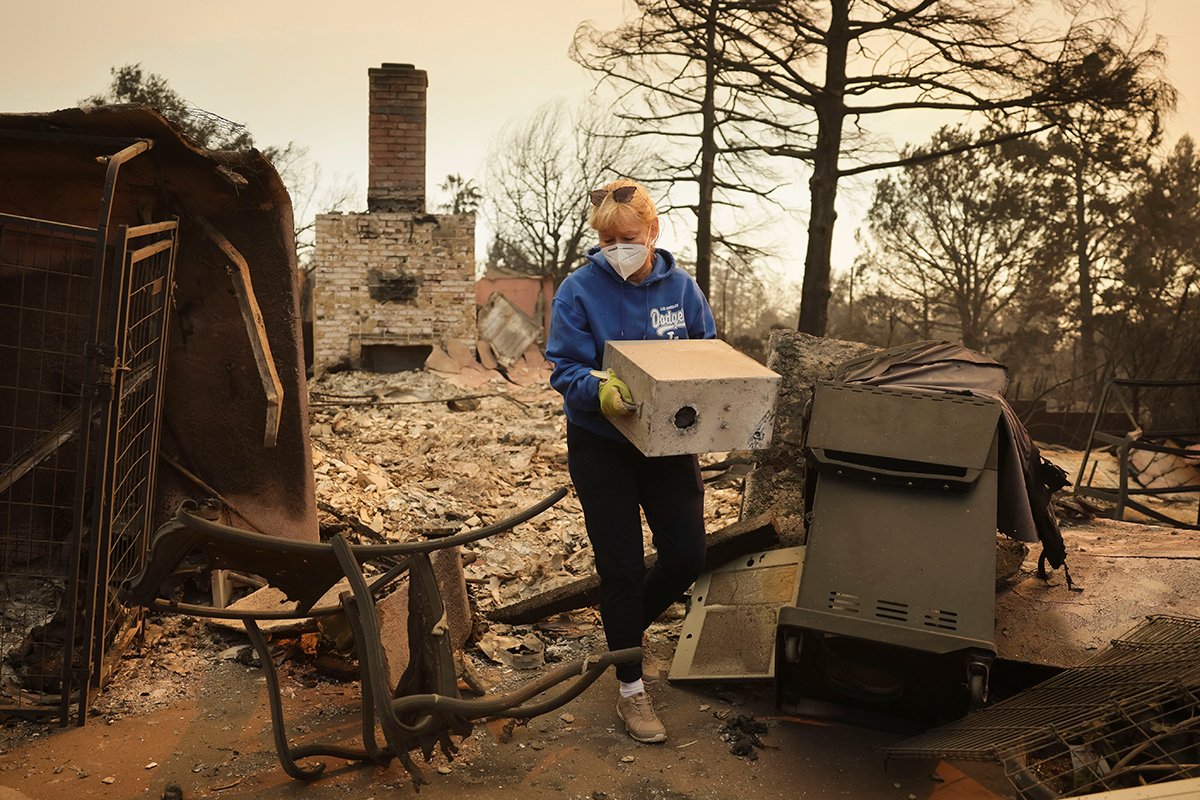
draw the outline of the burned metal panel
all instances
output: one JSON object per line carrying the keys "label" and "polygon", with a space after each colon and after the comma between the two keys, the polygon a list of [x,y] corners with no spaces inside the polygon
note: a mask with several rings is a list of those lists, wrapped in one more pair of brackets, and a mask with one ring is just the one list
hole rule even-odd
{"label": "burned metal panel", "polygon": [[18,713],[67,715],[74,704],[80,723],[86,718],[90,688],[103,685],[107,659],[119,654],[121,637],[139,613],[116,602],[112,586],[137,571],[152,526],[157,444],[161,415],[163,360],[177,229],[175,220],[137,226],[111,226],[113,204],[122,166],[154,146],[146,139],[110,141],[58,133],[48,137],[0,128],[0,142],[26,142],[45,148],[59,143],[99,149],[105,180],[92,189],[99,197],[95,228],[0,213],[1,288],[6,312],[0,343],[7,356],[0,368],[0,427],[0,502],[6,523],[0,534],[0,577],[9,592],[0,640],[5,666],[0,672],[0,707]]}
{"label": "burned metal panel", "polygon": [[[139,570],[150,535],[159,521],[154,511],[158,445],[161,429],[168,324],[177,244],[177,221],[118,227],[98,308],[102,334],[93,350],[98,355],[90,379],[93,389],[84,393],[103,402],[86,404],[88,420],[97,411],[95,438],[89,443],[91,508],[83,504],[76,511],[76,526],[81,542],[84,531],[91,533],[86,572],[81,572],[85,628],[70,636],[79,639],[83,648],[79,660],[87,669],[78,679],[78,705],[81,722],[88,707],[91,687],[103,687],[120,650],[120,637],[140,615],[140,610],[124,607],[114,599],[113,588]],[[81,464],[80,475],[89,469]]]}
{"label": "burned metal panel", "polygon": [[[35,115],[0,115],[0,338],[0,555],[0,575],[9,593],[0,627],[5,667],[0,687],[4,709],[85,719],[91,691],[100,686],[140,612],[115,601],[112,587],[140,568],[148,534],[180,496],[219,494],[236,506],[257,530],[315,540],[316,526],[294,274],[290,205],[276,174],[258,153],[218,154],[195,149],[158,115],[146,109],[123,108]],[[266,340],[274,350],[270,371],[284,376],[273,399],[292,398],[280,421],[279,448],[254,448],[246,440],[261,442],[272,397],[262,391],[260,363]],[[240,265],[200,235],[204,213],[225,242],[236,241],[246,256]],[[259,286],[258,345],[246,336],[245,296]],[[219,390],[257,382],[258,395],[232,406]],[[157,482],[159,457],[189,477]],[[170,441],[160,449],[163,416]],[[169,338],[172,364],[161,368]],[[179,231],[193,246],[178,251]]]}
{"label": "burned metal panel", "polygon": [[[50,113],[0,115],[0,128],[41,134],[63,132],[106,137],[142,137],[155,140],[155,149],[125,166],[112,210],[112,223],[135,225],[169,216],[180,216],[180,243],[165,389],[163,452],[223,497],[242,514],[234,523],[288,538],[316,540],[317,530],[291,206],[287,192],[272,166],[256,151],[234,153],[201,150],[155,112],[138,107],[106,107],[92,110],[72,109]],[[0,212],[94,226],[99,213],[96,186],[103,181],[104,167],[96,162],[94,149],[67,143],[51,148],[20,140],[8,140],[0,149]],[[282,391],[278,439],[274,447],[263,447],[263,429],[269,405],[226,257],[191,220],[190,214],[202,215],[245,258]],[[182,499],[210,493],[174,467],[163,470],[157,493],[160,519]]]}
{"label": "burned metal panel", "polygon": [[480,307],[484,306],[494,293],[500,293],[540,327],[538,342],[544,346],[546,332],[549,328],[551,308],[555,288],[553,276],[535,276],[509,272],[499,269],[493,268],[475,282],[475,304]]}
{"label": "burned metal panel", "polygon": [[82,488],[76,478],[82,429],[86,434],[81,405],[85,375],[85,347],[92,302],[92,271],[96,239],[95,229],[0,214],[0,578],[6,593],[0,608],[0,707],[32,713],[68,713],[60,700],[70,688],[70,660],[64,657],[67,609],[75,606],[76,583],[74,519]]}
{"label": "burned metal panel", "polygon": [[511,367],[537,339],[540,332],[538,325],[505,296],[495,291],[478,313],[477,327],[480,339],[488,342],[498,362],[506,368]]}
{"label": "burned metal panel", "polygon": [[794,547],[748,555],[700,576],[693,589],[690,609],[682,628],[669,676],[671,680],[699,680],[772,678],[774,674],[775,637],[779,609],[792,602],[797,593],[804,560],[804,547]]}

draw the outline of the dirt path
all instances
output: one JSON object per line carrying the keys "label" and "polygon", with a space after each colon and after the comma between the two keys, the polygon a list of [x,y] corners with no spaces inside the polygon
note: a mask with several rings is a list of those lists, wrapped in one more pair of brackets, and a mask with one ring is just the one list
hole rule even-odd
{"label": "dirt path", "polygon": [[[656,687],[653,694],[672,736],[665,745],[640,745],[625,737],[614,714],[615,682],[608,676],[560,711],[535,720],[506,737],[499,722],[478,728],[451,763],[439,756],[423,768],[430,782],[418,795],[425,798],[632,800],[643,798],[718,800],[749,798],[849,798],[868,800],[1001,798],[949,765],[900,761],[886,768],[876,748],[896,739],[894,735],[777,716],[768,687]],[[223,660],[189,675],[187,696],[144,713],[103,715],[81,728],[5,731],[9,738],[0,761],[0,799],[36,798],[160,798],[168,783],[177,783],[186,798],[363,798],[416,795],[402,768],[353,767],[331,759],[328,774],[308,785],[292,781],[277,767],[259,670]],[[284,678],[290,729],[294,741],[327,736],[353,738],[357,731],[357,685],[321,682],[311,686],[304,676]],[[771,726],[755,762],[734,756],[719,734],[723,725],[740,714],[751,715]],[[1001,790],[996,775],[976,775]]]}

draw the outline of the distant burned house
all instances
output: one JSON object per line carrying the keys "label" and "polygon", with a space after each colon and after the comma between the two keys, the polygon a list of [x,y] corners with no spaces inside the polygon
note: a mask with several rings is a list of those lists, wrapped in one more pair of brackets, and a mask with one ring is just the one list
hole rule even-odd
{"label": "distant burned house", "polygon": [[474,214],[426,214],[426,72],[405,64],[385,64],[369,70],[369,167],[368,212],[319,215],[316,221],[316,244],[312,276],[313,370],[316,375],[338,365],[385,371],[420,368],[433,347],[446,339],[475,340]]}

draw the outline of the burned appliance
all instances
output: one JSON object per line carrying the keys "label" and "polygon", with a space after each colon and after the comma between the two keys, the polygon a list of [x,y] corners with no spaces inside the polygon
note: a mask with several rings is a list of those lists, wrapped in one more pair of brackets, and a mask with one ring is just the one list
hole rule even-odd
{"label": "burned appliance", "polygon": [[804,568],[795,604],[780,609],[776,641],[777,685],[781,705],[802,701],[853,706],[889,717],[936,719],[939,712],[954,716],[986,699],[989,667],[994,655],[994,589],[999,402],[964,394],[824,382],[816,385],[806,443],[816,475]]}

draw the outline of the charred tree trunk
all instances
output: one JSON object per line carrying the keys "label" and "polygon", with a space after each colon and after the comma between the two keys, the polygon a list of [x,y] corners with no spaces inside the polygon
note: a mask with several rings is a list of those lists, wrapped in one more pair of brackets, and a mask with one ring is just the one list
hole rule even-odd
{"label": "charred tree trunk", "polygon": [[704,295],[710,298],[710,290],[712,255],[712,218],[716,155],[716,126],[715,88],[717,73],[716,33],[719,0],[710,0],[705,23],[705,79],[704,94],[701,106],[702,128],[698,189],[696,251],[696,281]]}
{"label": "charred tree trunk", "polygon": [[776,521],[783,546],[805,544],[805,482],[807,461],[804,448],[807,406],[817,381],[832,379],[838,366],[846,361],[879,350],[875,346],[862,343],[815,337],[797,331],[777,330],[771,334],[767,366],[782,376],[776,411],[774,435],[770,448],[754,452],[755,465],[745,484],[741,517],[746,519],[769,512]]}
{"label": "charred tree trunk", "polygon": [[845,114],[844,96],[849,35],[848,0],[835,0],[831,5],[831,17],[826,38],[826,66],[824,88],[813,99],[813,107],[818,119],[818,134],[813,156],[813,174],[810,180],[811,207],[798,331],[823,337],[827,327],[833,229],[836,219],[836,200],[843,122]]}
{"label": "charred tree trunk", "polygon": [[1096,366],[1094,322],[1093,280],[1087,223],[1087,203],[1085,181],[1087,155],[1081,147],[1076,154],[1073,177],[1075,191],[1073,224],[1078,273],[1081,373],[1090,376]]}

